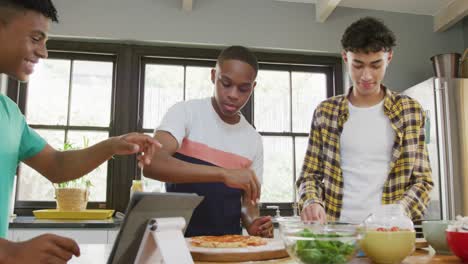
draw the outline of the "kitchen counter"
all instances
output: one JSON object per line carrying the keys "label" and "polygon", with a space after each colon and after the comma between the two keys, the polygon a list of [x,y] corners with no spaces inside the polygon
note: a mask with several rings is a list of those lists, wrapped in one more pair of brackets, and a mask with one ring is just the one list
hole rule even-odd
{"label": "kitchen counter", "polygon": [[101,220],[64,220],[42,219],[37,219],[32,216],[20,216],[10,220],[9,229],[20,228],[24,229],[27,228],[42,229],[51,228],[62,228],[66,229],[71,228],[83,228],[94,229],[92,228],[100,229],[104,229],[119,228],[122,222],[122,220],[118,218],[112,218]]}
{"label": "kitchen counter", "polygon": [[[68,263],[75,264],[83,263],[90,264],[99,264],[106,263],[109,254],[112,248],[112,245],[104,244],[80,244],[81,256],[78,258],[74,258]],[[455,256],[434,255],[434,251],[424,250],[417,250],[413,255],[406,258],[402,263],[405,264],[414,264],[429,263],[440,264],[444,263],[451,264],[461,264],[463,262]],[[281,264],[295,264],[296,262],[290,258],[285,258],[283,259],[253,262],[244,262],[247,263],[270,264],[274,263]],[[371,264],[372,262],[367,258],[355,258],[349,263],[356,264]],[[198,264],[214,264],[214,262],[194,262]]]}

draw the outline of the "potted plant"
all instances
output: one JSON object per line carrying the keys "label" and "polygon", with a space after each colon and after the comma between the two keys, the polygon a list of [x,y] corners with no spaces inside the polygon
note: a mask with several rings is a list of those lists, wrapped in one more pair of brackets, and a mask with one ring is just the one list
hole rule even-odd
{"label": "potted plant", "polygon": [[[90,179],[87,178],[87,176],[83,176],[83,177],[73,180],[62,183],[54,184],[55,193],[55,197],[57,205],[57,210],[62,211],[82,211],[86,210],[87,205],[89,196],[89,190],[92,185]],[[62,151],[66,151],[79,149],[79,147],[74,146],[73,143],[66,141],[63,146]],[[90,141],[86,138],[84,138],[84,147],[88,147]]]}

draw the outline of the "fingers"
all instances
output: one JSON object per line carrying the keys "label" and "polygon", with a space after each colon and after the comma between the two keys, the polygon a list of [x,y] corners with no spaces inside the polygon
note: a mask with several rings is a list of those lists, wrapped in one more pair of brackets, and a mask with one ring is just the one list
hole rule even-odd
{"label": "fingers", "polygon": [[158,147],[162,147],[162,145],[155,139],[154,138],[144,134],[138,133],[128,133],[130,134],[123,135],[121,138],[126,141],[132,143],[138,144],[139,145],[150,144],[154,145]]}
{"label": "fingers", "polygon": [[64,250],[68,253],[78,256],[80,255],[80,251],[79,247],[75,241],[71,239],[63,237],[52,235],[54,236],[50,236],[51,242],[52,240],[54,244],[60,248],[58,249]]}
{"label": "fingers", "polygon": [[257,200],[259,200],[261,195],[261,185],[258,179],[254,173],[254,176],[253,177],[257,187],[257,191],[258,197],[257,195]]}
{"label": "fingers", "polygon": [[132,153],[142,152],[147,153],[147,152],[151,155],[145,155],[145,157],[149,158],[149,163],[151,159],[151,158],[154,153],[155,149],[160,148],[162,147],[161,143],[155,139],[147,135],[138,133],[132,133],[124,135],[120,138],[127,143],[128,143],[127,150],[131,152]]}
{"label": "fingers", "polygon": [[147,135],[138,133],[131,133],[125,135],[119,138],[126,144],[122,147],[123,149],[116,154],[129,154],[142,153],[137,158],[139,167],[142,168],[146,165],[150,165],[153,157],[157,149],[163,148],[159,141]]}
{"label": "fingers", "polygon": [[49,256],[57,259],[60,260],[65,263],[71,259],[73,255],[74,254],[70,251],[64,249],[57,245],[52,243],[49,247],[47,247],[46,251],[49,255]]}
{"label": "fingers", "polygon": [[316,205],[312,205],[304,208],[301,214],[301,219],[304,221],[322,221],[322,218],[319,212],[312,207]]}
{"label": "fingers", "polygon": [[258,198],[258,188],[256,184],[255,180],[252,179],[255,177],[251,177],[250,182],[251,196],[252,203],[254,206]]}
{"label": "fingers", "polygon": [[267,221],[264,223],[259,227],[260,231],[260,235],[263,237],[269,237],[269,238],[273,237],[273,230],[274,230],[270,215],[265,217],[261,217],[263,218],[258,221]]}
{"label": "fingers", "polygon": [[327,222],[327,219],[326,214],[324,209],[322,207],[322,210],[320,212],[320,222],[323,224]]}
{"label": "fingers", "polygon": [[270,227],[268,226],[273,226],[271,219],[271,216],[265,216],[257,218],[257,220],[261,226]]}
{"label": "fingers", "polygon": [[48,264],[65,264],[69,261],[68,260],[64,260],[55,256],[48,256],[46,262]]}
{"label": "fingers", "polygon": [[260,191],[261,187],[259,182],[255,174],[251,170],[250,178],[251,192],[251,196],[252,204],[255,205],[258,201],[260,197]]}
{"label": "fingers", "polygon": [[145,165],[149,165],[150,164],[155,152],[156,152],[156,147],[154,145],[150,144],[151,145],[147,145],[147,147],[143,150],[144,152],[144,161]]}
{"label": "fingers", "polygon": [[251,185],[250,183],[246,185],[246,189],[244,191],[250,199],[250,200],[253,205],[254,201],[254,197],[253,199],[252,196],[253,192],[252,187],[253,189],[252,184]]}

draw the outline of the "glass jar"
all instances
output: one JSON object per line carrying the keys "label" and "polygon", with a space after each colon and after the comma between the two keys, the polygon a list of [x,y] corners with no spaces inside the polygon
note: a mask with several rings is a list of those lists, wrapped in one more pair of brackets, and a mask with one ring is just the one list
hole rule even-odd
{"label": "glass jar", "polygon": [[133,193],[137,192],[141,192],[145,191],[143,189],[143,184],[141,180],[133,180],[132,183],[132,185],[130,189],[130,200],[133,195]]}
{"label": "glass jar", "polygon": [[364,252],[374,263],[381,264],[386,264],[401,263],[403,259],[412,254],[415,249],[415,242],[416,236],[413,223],[400,204],[393,204],[389,205],[383,205],[365,219],[363,223],[364,230],[364,236],[361,242],[361,248]]}
{"label": "glass jar", "polygon": [[393,227],[393,231],[400,230],[414,230],[414,225],[413,223],[404,210],[404,208],[399,204],[391,204],[387,205],[383,205],[375,210],[375,211],[364,220],[364,226],[366,230],[373,229],[381,231],[386,230],[391,230]]}

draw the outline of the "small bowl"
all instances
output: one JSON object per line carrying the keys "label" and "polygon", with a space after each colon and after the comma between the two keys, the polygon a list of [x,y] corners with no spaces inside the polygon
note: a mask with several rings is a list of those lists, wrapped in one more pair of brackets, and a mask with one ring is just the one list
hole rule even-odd
{"label": "small bowl", "polygon": [[447,231],[446,234],[448,244],[451,250],[457,257],[461,258],[464,262],[468,262],[468,232],[457,232]]}
{"label": "small bowl", "polygon": [[435,250],[437,254],[449,255],[452,254],[448,245],[446,235],[446,230],[449,224],[450,224],[454,221],[444,220],[428,220],[422,222],[423,235],[425,239],[431,247]]}
{"label": "small bowl", "polygon": [[414,230],[388,231],[366,230],[363,238],[360,243],[361,248],[367,256],[376,264],[388,264],[401,263],[405,258],[413,253],[415,249],[415,240],[416,236]]}
{"label": "small bowl", "polygon": [[336,223],[331,223],[323,225],[316,223],[292,222],[280,222],[280,229],[281,237],[285,244],[288,254],[299,263],[310,264],[321,264],[326,263],[343,264],[348,262],[355,256],[361,235],[357,225]]}

